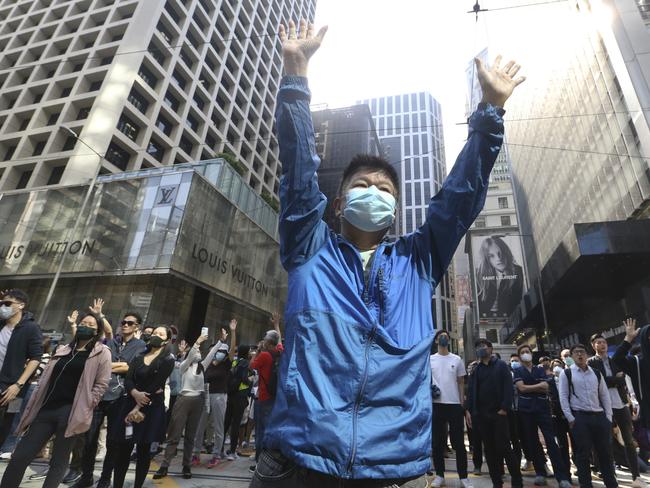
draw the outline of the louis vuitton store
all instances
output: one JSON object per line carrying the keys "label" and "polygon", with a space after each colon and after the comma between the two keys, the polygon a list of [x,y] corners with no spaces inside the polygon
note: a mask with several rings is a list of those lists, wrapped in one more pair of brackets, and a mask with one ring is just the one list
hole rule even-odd
{"label": "louis vuitton store", "polygon": [[[60,187],[2,194],[0,201],[0,289],[19,287],[31,294],[30,308],[39,320],[44,316],[43,328],[66,332],[66,316],[74,309],[84,310],[95,296],[106,300],[105,313],[115,326],[125,311],[137,311],[152,325],[176,325],[181,335],[197,336],[201,325],[209,326],[212,336],[234,316],[240,321],[239,334],[243,342],[256,343],[267,328],[270,313],[283,310],[286,296],[287,277],[280,263],[276,213],[221,159],[100,177],[82,213],[82,204],[89,186]],[[41,312],[59,265],[61,274],[46,313]],[[71,234],[78,218],[77,231]]]}

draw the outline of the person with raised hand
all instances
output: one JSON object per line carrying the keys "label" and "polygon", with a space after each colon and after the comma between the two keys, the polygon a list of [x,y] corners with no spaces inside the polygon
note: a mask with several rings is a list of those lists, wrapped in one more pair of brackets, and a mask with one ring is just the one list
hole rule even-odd
{"label": "person with raised hand", "polygon": [[276,107],[276,126],[283,172],[280,190],[281,209],[279,226],[281,262],[289,274],[285,319],[285,351],[280,362],[277,391],[251,487],[334,486],[343,478],[348,486],[404,486],[423,476],[431,467],[431,414],[431,371],[427,363],[435,329],[431,315],[431,296],[445,272],[462,237],[483,207],[491,171],[503,141],[503,105],[523,78],[517,76],[520,66],[512,61],[501,67],[499,57],[490,69],[477,60],[478,74],[484,97],[469,121],[469,138],[440,192],[431,200],[425,223],[415,232],[388,243],[384,239],[394,221],[400,190],[398,174],[388,160],[372,155],[356,155],[344,171],[337,198],[331,203],[341,222],[341,235],[332,232],[322,219],[327,202],[318,185],[317,170],[319,165],[309,104],[311,95],[306,78],[310,59],[325,41],[326,26],[317,31],[303,19],[298,26],[293,22],[279,28],[284,66]]}

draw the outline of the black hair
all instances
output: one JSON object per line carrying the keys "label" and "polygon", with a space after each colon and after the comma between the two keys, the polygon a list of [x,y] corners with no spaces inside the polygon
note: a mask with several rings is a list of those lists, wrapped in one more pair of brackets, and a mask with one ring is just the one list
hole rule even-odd
{"label": "black hair", "polygon": [[515,357],[519,358],[519,354],[518,353],[514,353],[510,355],[511,360],[514,356]]}
{"label": "black hair", "polygon": [[484,338],[479,338],[481,339],[476,340],[474,345],[476,346],[474,347],[479,347],[485,345],[490,348],[493,347],[491,342],[488,340]]}
{"label": "black hair", "polygon": [[606,340],[602,334],[600,333],[595,333],[590,337],[590,341],[588,342],[593,343],[595,340],[600,339],[604,339]]}
{"label": "black hair", "polygon": [[123,315],[123,319],[124,319],[129,316],[131,316],[135,318],[138,325],[141,325],[143,321],[142,316],[136,312],[128,312]]}
{"label": "black hair", "polygon": [[29,297],[27,293],[22,290],[15,288],[11,289],[5,290],[2,294],[0,298],[5,299],[8,297],[11,297],[24,304],[27,306],[29,302]]}
{"label": "black hair", "polygon": [[571,347],[569,350],[570,354],[573,354],[573,351],[576,349],[581,348],[587,351],[586,347],[583,344],[579,343],[571,346]]}
{"label": "black hair", "polygon": [[437,340],[440,335],[444,333],[445,334],[449,337],[450,337],[448,330],[442,329],[441,330],[437,331],[434,337],[434,342]]}
{"label": "black hair", "polygon": [[148,325],[143,325],[142,328],[143,333],[145,329],[152,329],[152,334],[153,332],[157,328],[156,326]]}
{"label": "black hair", "polygon": [[521,355],[521,350],[525,348],[529,348],[528,349],[532,354],[532,349],[530,345],[528,344],[523,344],[519,346],[518,346],[517,350],[517,354],[520,355]]}
{"label": "black hair", "polygon": [[381,157],[368,154],[358,154],[352,158],[350,162],[344,170],[338,192],[341,196],[346,185],[353,176],[362,170],[371,169],[371,170],[384,172],[388,176],[395,188],[397,198],[399,194],[400,185],[399,182],[399,177],[395,168],[385,159]]}
{"label": "black hair", "polygon": [[239,359],[246,358],[248,355],[250,351],[250,346],[248,345],[239,345],[237,349],[237,355]]}
{"label": "black hair", "polygon": [[[169,343],[163,347],[161,352],[158,355],[152,362],[152,366],[156,362],[155,370],[159,367],[159,363],[165,358],[171,355],[171,344]],[[153,328],[155,332],[156,328],[164,328],[166,332],[166,340],[171,341],[172,336],[173,334],[170,328],[165,326],[146,326]],[[152,348],[148,343],[145,349],[145,354],[149,353]]]}
{"label": "black hair", "polygon": [[[87,312],[80,315],[78,319],[78,324],[80,324],[85,318],[90,316],[94,318],[97,324],[97,333],[87,344],[85,349],[91,352],[94,347],[97,341],[102,339],[104,335],[105,331],[104,320],[98,315],[92,312]],[[73,349],[76,342],[76,339],[73,337],[72,341],[70,345]]]}

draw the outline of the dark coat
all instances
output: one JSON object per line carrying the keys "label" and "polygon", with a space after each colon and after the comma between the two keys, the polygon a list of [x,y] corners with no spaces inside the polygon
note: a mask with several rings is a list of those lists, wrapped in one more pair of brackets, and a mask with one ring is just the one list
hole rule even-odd
{"label": "dark coat", "polygon": [[627,404],[629,401],[625,377],[619,377],[615,375],[620,372],[625,372],[610,358],[610,366],[613,376],[607,376],[605,366],[601,358],[597,356],[593,356],[588,361],[588,365],[594,369],[600,371],[605,381],[608,388],[617,388],[620,397],[623,404]]}
{"label": "dark coat", "polygon": [[[16,383],[25,370],[26,363],[30,360],[36,360],[40,361],[43,351],[43,340],[41,330],[34,318],[33,314],[29,312],[23,312],[22,320],[15,327],[8,344],[6,354],[0,372],[0,390],[4,390],[11,385]],[[5,321],[0,321],[0,327],[5,327]],[[23,390],[18,395],[22,396]]]}
{"label": "dark coat", "polygon": [[640,405],[640,421],[644,427],[650,428],[650,325],[646,325],[640,330],[639,334],[641,349],[641,353],[638,357],[638,364],[636,357],[627,355],[633,345],[628,342],[624,341],[619,345],[612,358],[612,361],[631,378],[636,397]]}

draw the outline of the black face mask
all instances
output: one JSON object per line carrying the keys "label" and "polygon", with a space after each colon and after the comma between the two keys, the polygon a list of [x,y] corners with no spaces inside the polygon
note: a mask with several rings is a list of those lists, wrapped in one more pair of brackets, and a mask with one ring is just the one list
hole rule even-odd
{"label": "black face mask", "polygon": [[150,347],[154,348],[158,348],[162,347],[165,341],[159,336],[154,335],[150,338],[148,343]]}
{"label": "black face mask", "polygon": [[96,334],[96,329],[83,325],[79,325],[76,332],[75,337],[76,340],[89,340],[93,338]]}
{"label": "black face mask", "polygon": [[141,337],[142,340],[147,344],[148,344],[152,336],[152,335],[147,333],[143,333]]}

